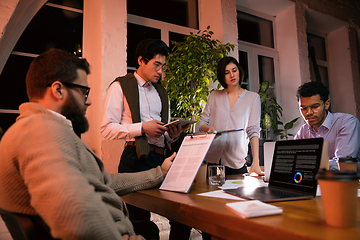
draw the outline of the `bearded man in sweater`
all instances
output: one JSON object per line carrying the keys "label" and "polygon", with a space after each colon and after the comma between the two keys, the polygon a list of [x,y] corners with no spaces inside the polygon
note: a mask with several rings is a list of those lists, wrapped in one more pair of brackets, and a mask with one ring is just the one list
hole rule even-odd
{"label": "bearded man in sweater", "polygon": [[[175,155],[166,159],[162,165],[147,171],[136,173],[109,174],[105,171],[102,161],[81,140],[78,135],[87,131],[89,125],[85,115],[87,107],[91,105],[87,76],[90,72],[86,61],[64,51],[56,49],[52,49],[37,57],[31,64],[26,78],[27,92],[30,102],[24,103],[19,107],[20,115],[12,126],[5,133],[0,143],[0,208],[12,212],[25,214],[37,217],[47,229],[53,238],[64,239],[137,239],[143,239],[141,235],[145,236],[151,239],[159,239],[158,230],[154,223],[133,223],[129,220],[127,211],[124,201],[119,197],[134,191],[158,186],[162,181]],[[154,229],[154,233],[148,234],[149,229]]]}

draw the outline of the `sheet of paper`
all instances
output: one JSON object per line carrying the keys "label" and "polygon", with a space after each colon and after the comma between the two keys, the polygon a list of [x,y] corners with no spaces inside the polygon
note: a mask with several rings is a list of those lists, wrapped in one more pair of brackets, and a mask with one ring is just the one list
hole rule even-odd
{"label": "sheet of paper", "polygon": [[205,134],[207,135],[191,136],[186,136],[183,141],[175,158],[172,165],[167,174],[161,186],[160,185],[160,190],[165,190],[181,192],[187,193],[191,187],[194,180],[205,157],[214,138],[216,134]]}
{"label": "sheet of paper", "polygon": [[[262,179],[258,179],[254,177],[249,176],[245,176],[244,179],[238,179],[226,180],[224,185],[218,187],[221,189],[232,189],[240,187],[245,187],[249,188],[253,187],[253,188],[261,186],[268,186],[268,183],[265,183]],[[217,190],[215,191],[207,192],[196,195],[202,196],[219,198],[223,198],[237,200],[247,200],[242,198],[226,193],[222,190]]]}
{"label": "sheet of paper", "polygon": [[216,191],[212,191],[198,194],[196,195],[208,197],[221,198],[235,200],[247,200],[224,192],[223,190],[214,190]]}
{"label": "sheet of paper", "polygon": [[250,187],[248,188],[255,187],[264,186],[268,186],[268,183],[264,182],[262,179],[258,179],[254,177],[249,176],[245,176],[244,179],[226,180],[224,185],[223,185],[218,188],[225,189],[234,189],[240,187]]}

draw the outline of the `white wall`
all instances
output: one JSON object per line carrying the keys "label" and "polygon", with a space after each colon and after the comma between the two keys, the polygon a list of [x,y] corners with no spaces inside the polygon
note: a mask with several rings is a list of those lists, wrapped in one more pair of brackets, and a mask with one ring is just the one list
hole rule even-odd
{"label": "white wall", "polygon": [[[304,9],[299,9],[295,6],[292,6],[275,17],[275,24],[277,36],[277,42],[279,57],[280,78],[276,86],[280,93],[280,98],[278,101],[283,108],[283,122],[287,122],[297,117],[300,117],[300,115],[296,98],[296,90],[302,83],[303,78],[308,81],[310,72],[306,73],[306,68],[302,69],[302,65],[301,61],[304,61],[302,52],[307,51],[307,44],[303,43],[303,39],[299,44],[299,37],[306,40],[306,36],[302,36],[306,33],[306,23],[298,20],[297,14],[304,14]],[[300,119],[292,130],[294,134],[304,122]]]}
{"label": "white wall", "polygon": [[84,0],[84,20],[83,55],[89,62],[91,66],[91,73],[88,78],[91,89],[90,96],[92,104],[87,111],[87,116],[90,122],[90,128],[88,132],[81,137],[84,141],[96,154],[102,158],[106,169],[110,172],[117,172],[117,167],[123,148],[122,141],[102,141],[100,133],[100,127],[103,108],[106,94],[106,90],[109,85],[115,78],[126,74],[126,43],[127,23],[126,0],[99,0],[95,1],[89,0]]}
{"label": "white wall", "polygon": [[199,6],[198,4],[199,12],[199,26],[201,30],[205,30],[208,25],[210,26],[210,31],[211,29],[214,33],[213,37],[220,40],[221,41],[223,40],[222,31],[223,33],[222,12],[222,8],[221,4],[222,0],[199,0]]}
{"label": "white wall", "polygon": [[234,51],[229,54],[230,55],[237,59],[238,59],[238,49],[237,44],[238,40],[237,19],[236,1],[234,0],[222,0],[222,22],[223,26],[222,37],[222,42],[224,43],[228,43],[235,44],[236,46],[234,50]]}
{"label": "white wall", "polygon": [[19,1],[17,0],[2,0],[0,3],[0,28],[1,36],[4,32],[5,26],[6,26],[15,8]]}
{"label": "white wall", "polygon": [[332,112],[336,112],[340,111],[356,115],[356,107],[354,93],[353,76],[352,71],[351,60],[351,56],[349,42],[349,36],[348,27],[343,27],[330,33],[327,37],[327,47],[329,67],[329,75],[330,81],[329,86],[331,94],[331,108]]}
{"label": "white wall", "polygon": [[[199,0],[199,25],[201,30],[205,30],[207,26],[210,26],[210,30],[214,32],[213,38],[219,40],[223,43],[229,43],[237,45],[237,25],[236,0]],[[230,54],[237,58],[238,56],[238,52],[237,48]]]}
{"label": "white wall", "polygon": [[[213,39],[218,39],[224,44],[229,43],[237,45],[234,50],[228,54],[238,59],[238,55],[237,38],[238,38],[237,23],[236,0],[199,0],[199,26],[201,30],[203,30],[210,26],[210,30],[214,32]],[[209,87],[212,89],[217,87],[218,83],[211,82]]]}
{"label": "white wall", "polygon": [[[360,19],[359,15],[360,9],[360,1],[328,0],[290,0],[298,5],[301,4],[312,10],[308,12],[317,12],[318,14],[313,15],[316,31],[321,33],[328,34],[328,40],[330,40],[328,47],[328,59],[333,62],[329,67],[329,77],[330,83],[332,112],[345,112],[353,114],[360,119],[360,96],[357,95],[360,90],[359,66],[360,46],[360,37],[355,32],[360,33]],[[338,29],[338,25],[350,27],[354,32],[349,34],[344,28]],[[342,66],[346,65],[344,69],[337,68],[338,64]],[[342,59],[343,62],[338,61],[335,59]],[[341,76],[341,71],[345,76]],[[343,94],[346,94],[345,99]],[[351,43],[349,48],[349,42]],[[330,69],[334,67],[336,69]]]}

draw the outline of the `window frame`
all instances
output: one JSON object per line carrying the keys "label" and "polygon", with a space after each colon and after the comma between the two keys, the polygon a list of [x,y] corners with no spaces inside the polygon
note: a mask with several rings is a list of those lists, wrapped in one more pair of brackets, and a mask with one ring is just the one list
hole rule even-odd
{"label": "window frame", "polygon": [[[29,20],[28,23],[32,22],[31,21],[40,10],[45,6],[51,7],[55,8],[74,12],[78,13],[83,14],[83,10],[75,8],[57,4],[46,2],[41,6]],[[5,66],[11,55],[12,55],[27,57],[35,59],[40,54],[36,54],[27,52],[14,51],[14,49],[18,40],[22,35],[21,33],[13,46],[12,46],[10,54],[6,61],[6,62],[0,72],[1,74]],[[17,115],[21,112],[17,109],[6,109],[0,108],[0,113],[5,114],[13,114]],[[26,28],[28,24],[27,23],[23,30],[25,31]],[[24,83],[25,85],[25,81],[24,79]]]}
{"label": "window frame", "polygon": [[[173,24],[152,19],[134,15],[132,14],[127,14],[127,22],[133,24],[139,25],[152,28],[159,29],[161,33],[161,40],[163,41],[169,46],[170,42],[169,38],[169,34],[170,32],[177,33],[185,35],[190,35],[190,32],[197,32],[198,30],[199,29],[195,29]],[[132,71],[137,70],[133,68],[135,67],[127,66],[127,71],[131,70]]]}
{"label": "window frame", "polygon": [[316,61],[317,65],[322,67],[326,67],[328,76],[328,83],[330,84],[331,81],[329,71],[329,67],[328,60],[329,56],[327,44],[327,34],[321,33],[317,31],[313,30],[307,29],[306,33],[308,34],[308,33],[316,36],[324,38],[325,44],[325,45],[326,61],[318,59],[316,59]]}
{"label": "window frame", "polygon": [[[258,92],[260,85],[259,70],[258,59],[258,55],[266,57],[273,58],[274,62],[275,87],[276,99],[281,105],[281,96],[280,91],[277,91],[276,86],[279,82],[280,75],[279,64],[279,55],[277,50],[276,29],[274,21],[275,21],[275,17],[260,13],[253,10],[238,6],[236,11],[238,11],[253,15],[257,17],[265,19],[271,21],[273,26],[274,48],[264,46],[240,40],[238,40],[238,50],[240,51],[247,52],[248,68],[249,80],[248,85],[248,89],[251,91]],[[268,88],[273,88],[272,86]]]}

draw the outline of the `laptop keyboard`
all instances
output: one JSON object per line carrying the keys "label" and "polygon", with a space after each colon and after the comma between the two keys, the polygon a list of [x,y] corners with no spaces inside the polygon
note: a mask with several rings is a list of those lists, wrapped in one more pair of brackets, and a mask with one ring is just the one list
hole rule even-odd
{"label": "laptop keyboard", "polygon": [[264,188],[260,188],[262,193],[266,194],[270,194],[281,198],[298,197],[302,197],[307,195],[300,194],[298,193],[294,193],[273,188],[274,187],[262,187]]}

